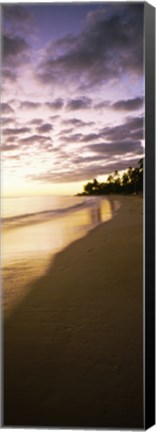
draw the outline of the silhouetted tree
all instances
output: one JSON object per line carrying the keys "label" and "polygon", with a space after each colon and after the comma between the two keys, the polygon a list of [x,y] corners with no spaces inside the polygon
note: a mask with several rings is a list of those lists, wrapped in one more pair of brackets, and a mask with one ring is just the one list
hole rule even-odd
{"label": "silhouetted tree", "polygon": [[88,183],[84,186],[84,192],[87,194],[91,194],[92,192],[93,184],[90,182]]}
{"label": "silhouetted tree", "polygon": [[123,173],[122,180],[122,184],[124,188],[125,191],[129,182],[129,177],[127,173],[125,173],[127,172]]}
{"label": "silhouetted tree", "polygon": [[143,158],[139,160],[138,164],[139,166],[135,168],[129,167],[123,174],[121,179],[117,170],[112,174],[109,175],[106,183],[101,183],[95,178],[94,177],[93,181],[89,182],[85,185],[84,186],[84,193],[82,194],[89,195],[100,195],[112,193],[128,193],[126,194],[135,193],[142,193],[143,191],[143,168],[144,162]]}
{"label": "silhouetted tree", "polygon": [[110,184],[113,183],[113,175],[109,175],[107,180]]}

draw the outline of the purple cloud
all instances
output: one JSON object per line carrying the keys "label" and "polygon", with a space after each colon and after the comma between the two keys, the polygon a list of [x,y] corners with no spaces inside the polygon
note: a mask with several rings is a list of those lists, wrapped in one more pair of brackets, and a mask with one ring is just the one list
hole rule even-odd
{"label": "purple cloud", "polygon": [[51,102],[46,102],[45,105],[49,108],[53,110],[58,110],[62,108],[64,104],[64,103],[63,99],[59,98]]}
{"label": "purple cloud", "polygon": [[31,136],[21,139],[20,139],[19,143],[22,144],[30,145],[35,143],[39,144],[43,144],[48,141],[51,141],[51,138],[46,136],[38,135],[31,135]]}
{"label": "purple cloud", "polygon": [[38,133],[46,133],[52,131],[53,127],[51,124],[47,123],[48,124],[44,124],[38,127],[37,129]]}
{"label": "purple cloud", "polygon": [[31,129],[27,127],[24,127],[20,128],[9,128],[3,129],[3,134],[6,135],[14,135],[12,134],[17,135],[27,133],[31,131]]}
{"label": "purple cloud", "polygon": [[18,28],[22,25],[22,28],[24,25],[24,28],[28,26],[26,25],[32,24],[32,17],[30,13],[26,7],[22,5],[5,5],[3,3],[2,9],[3,7],[3,19],[7,22],[11,23],[15,25],[17,22]]}
{"label": "purple cloud", "polygon": [[[53,171],[49,171],[39,175],[35,175],[28,178],[41,182],[58,183],[81,181],[85,181],[91,179],[100,175],[106,175],[117,170],[122,170],[126,169],[130,166],[137,166],[140,158],[132,157],[126,160],[122,160],[122,155],[117,161],[115,158],[108,161],[107,159],[103,160],[103,158],[100,159],[95,156],[95,161],[88,161],[88,166],[85,162],[84,166],[80,161],[75,163],[76,170],[72,167],[70,162],[69,164],[69,168],[63,169],[63,166],[59,171],[55,172]],[[99,163],[100,160],[100,165]]]}
{"label": "purple cloud", "polygon": [[124,156],[128,153],[135,153],[139,149],[141,153],[142,151],[142,149],[140,141],[118,141],[120,142],[111,143],[113,142],[107,143],[108,142],[93,144],[89,146],[88,145],[88,149],[95,152],[96,153],[102,153],[110,156],[111,154],[114,155],[118,155],[122,154]]}
{"label": "purple cloud", "polygon": [[20,103],[20,108],[25,109],[32,110],[30,109],[35,109],[39,108],[42,104],[37,102],[25,101],[24,101]]}
{"label": "purple cloud", "polygon": [[5,144],[1,146],[1,150],[4,151],[9,151],[16,150],[17,149],[17,145],[12,144],[8,145],[5,145]]}
{"label": "purple cloud", "polygon": [[110,80],[113,78],[121,78],[121,75],[129,72],[139,76],[143,74],[143,4],[129,4],[125,5],[120,5],[116,8],[109,9],[107,14],[105,9],[101,9],[100,14],[95,11],[93,20],[89,20],[85,27],[77,37],[71,38],[67,35],[64,39],[56,42],[56,52],[54,49],[54,42],[45,52],[44,60],[40,63],[36,76],[44,85],[48,82],[54,83],[56,81],[60,82],[62,77],[63,82],[68,81],[75,80],[85,86],[96,85]]}
{"label": "purple cloud", "polygon": [[143,135],[144,121],[143,117],[130,117],[126,119],[125,123],[112,127],[106,127],[101,131],[101,135],[109,140],[117,141],[121,140],[132,139],[143,139]]}
{"label": "purple cloud", "polygon": [[15,68],[20,65],[26,62],[28,62],[29,46],[25,39],[19,36],[12,36],[5,34],[2,38],[2,52],[3,64],[9,66],[9,67],[14,66]]}
{"label": "purple cloud", "polygon": [[66,106],[67,110],[71,111],[87,109],[90,108],[91,104],[91,102],[92,102],[90,98],[86,97],[79,97],[81,98],[69,100]]}
{"label": "purple cloud", "polygon": [[116,110],[131,111],[136,110],[142,107],[143,105],[143,98],[139,97],[135,98],[126,100],[120,100],[111,105],[111,109],[112,108]]}
{"label": "purple cloud", "polygon": [[10,117],[3,117],[5,118],[1,118],[1,124],[2,126],[7,125],[14,122],[14,118]]}
{"label": "purple cloud", "polygon": [[1,112],[4,114],[9,114],[14,112],[14,111],[8,103],[1,103]]}
{"label": "purple cloud", "polygon": [[32,119],[30,123],[34,125],[40,125],[44,122],[43,121],[42,119],[33,119],[33,121]]}
{"label": "purple cloud", "polygon": [[4,68],[3,70],[2,68],[2,78],[3,82],[5,80],[7,80],[13,83],[14,82],[16,81],[17,77],[17,73],[13,70],[8,68]]}

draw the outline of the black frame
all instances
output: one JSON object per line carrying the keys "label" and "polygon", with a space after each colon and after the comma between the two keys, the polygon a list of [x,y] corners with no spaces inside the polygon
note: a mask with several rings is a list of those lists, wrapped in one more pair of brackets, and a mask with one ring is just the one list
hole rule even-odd
{"label": "black frame", "polygon": [[145,430],[155,424],[155,11],[154,7],[145,2],[144,17],[144,22],[145,26],[144,30],[145,40],[144,38],[145,58],[145,265],[145,295],[144,299],[145,303],[144,314],[145,343],[144,358],[145,363],[144,372],[144,424]]}

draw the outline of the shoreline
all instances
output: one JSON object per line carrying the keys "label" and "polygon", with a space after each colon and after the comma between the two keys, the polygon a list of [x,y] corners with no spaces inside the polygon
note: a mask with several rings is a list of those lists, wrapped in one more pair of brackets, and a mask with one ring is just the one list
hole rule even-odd
{"label": "shoreline", "polygon": [[98,427],[143,427],[143,367],[142,363],[143,341],[143,280],[142,239],[143,235],[142,218],[143,203],[140,197],[123,197],[121,208],[112,219],[92,229],[86,236],[75,241],[56,255],[46,274],[34,283],[27,295],[4,321],[4,426],[17,426]]}
{"label": "shoreline", "polygon": [[[40,212],[14,216],[3,218],[2,219],[2,228],[4,232],[10,230],[20,228],[22,228],[28,225],[28,226],[36,224],[40,224],[48,222],[65,217],[74,213],[80,210],[90,210],[92,207],[92,203],[88,204],[87,201],[82,201],[84,202],[79,203],[74,206],[69,207],[62,209],[56,210],[48,210],[40,211]],[[108,195],[102,196],[103,195],[99,196],[86,196],[87,200],[96,200],[97,202],[108,201],[110,202],[115,201],[119,201],[118,196],[112,195]],[[45,215],[45,218],[40,217]],[[87,207],[86,205],[87,202]],[[15,222],[18,221],[20,222]]]}
{"label": "shoreline", "polygon": [[[58,253],[59,253],[76,241],[86,236],[87,234],[98,226],[114,217],[120,205],[116,197],[100,199],[100,197],[89,200],[89,205],[83,202],[83,207],[81,204],[81,209],[76,209],[72,212],[69,208],[65,209],[65,213],[56,218],[48,218],[46,217],[41,220],[27,220],[24,225],[13,225],[3,228],[3,242],[4,246],[3,251],[3,264],[2,268],[3,276],[3,305],[5,312],[9,314],[14,305],[19,304],[22,298],[26,295],[33,280],[43,276],[46,272],[49,265]],[[33,238],[33,245],[31,243],[31,238]],[[34,245],[38,244],[38,250]],[[18,216],[19,220],[22,217]]]}

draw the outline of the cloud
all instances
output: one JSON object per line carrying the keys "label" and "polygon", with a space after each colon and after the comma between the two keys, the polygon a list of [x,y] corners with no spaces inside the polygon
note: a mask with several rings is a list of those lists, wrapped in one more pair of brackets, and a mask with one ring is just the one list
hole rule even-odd
{"label": "cloud", "polygon": [[83,143],[97,140],[98,139],[102,138],[103,134],[99,133],[100,134],[92,133],[85,135],[81,133],[72,134],[70,135],[65,135],[69,133],[70,133],[75,129],[71,128],[73,129],[66,129],[62,130],[60,134],[61,140],[62,140],[67,143],[72,143],[76,142]]}
{"label": "cloud", "polygon": [[50,132],[53,128],[53,126],[51,124],[47,123],[48,124],[44,124],[38,127],[37,129],[38,133],[45,133]]}
{"label": "cloud", "polygon": [[69,34],[64,37],[59,39],[54,43],[53,42],[49,43],[49,47],[48,45],[49,50],[49,54],[51,54],[51,48],[56,49],[60,47],[61,49],[64,48],[66,49],[71,48],[72,45],[74,47],[77,42],[77,36],[75,36],[71,34]]}
{"label": "cloud", "polygon": [[11,154],[7,155],[8,160],[9,159],[20,160],[21,156],[20,158],[20,155],[14,154],[16,155],[9,155]]}
{"label": "cloud", "polygon": [[5,34],[2,38],[2,56],[3,64],[10,67],[12,66],[16,67],[24,63],[28,62],[29,58],[28,59],[29,50],[29,46],[24,38],[20,36],[14,36]]}
{"label": "cloud", "polygon": [[44,122],[43,121],[42,119],[34,119],[30,121],[31,124],[36,125],[40,125]]}
{"label": "cloud", "polygon": [[74,118],[70,119],[66,119],[62,120],[62,123],[66,125],[70,125],[77,126],[81,125],[81,127],[83,123],[80,119]]}
{"label": "cloud", "polygon": [[58,115],[53,115],[55,116],[50,116],[49,119],[53,121],[57,120],[61,117]]}
{"label": "cloud", "polygon": [[64,102],[62,98],[58,98],[52,102],[46,102],[45,105],[50,109],[54,110],[58,110],[62,108],[64,104]]}
{"label": "cloud", "polygon": [[91,133],[86,135],[80,140],[83,142],[88,142],[98,140],[96,139],[101,138],[101,135],[99,134],[93,133]]}
{"label": "cloud", "polygon": [[93,144],[89,146],[88,145],[88,149],[95,152],[96,153],[101,153],[105,155],[123,155],[123,157],[128,153],[134,153],[137,151],[142,149],[140,141],[120,141],[118,142],[108,143],[104,142],[104,143]]}
{"label": "cloud", "polygon": [[15,136],[11,136],[13,135],[7,137],[7,144],[10,143],[14,143],[17,139],[17,137]]}
{"label": "cloud", "polygon": [[143,4],[129,4],[125,5],[118,5],[117,9],[113,4],[106,14],[106,9],[102,9],[100,14],[95,11],[92,20],[88,20],[82,31],[75,37],[70,39],[68,35],[62,42],[57,40],[54,48],[54,43],[45,50],[45,55],[38,68],[36,77],[44,84],[48,83],[72,81],[79,82],[82,86],[87,87],[103,83],[112,79],[121,78],[122,74],[129,73],[139,76],[143,74]]}
{"label": "cloud", "polygon": [[94,108],[98,110],[100,110],[104,108],[109,108],[110,106],[110,101],[105,101],[101,102],[95,105]]}
{"label": "cloud", "polygon": [[84,136],[80,133],[75,134],[70,135],[66,136],[68,135],[63,135],[59,138],[61,138],[61,142],[62,141],[65,143],[76,143],[74,142],[78,143],[77,142],[79,143],[83,137]]}
{"label": "cloud", "polygon": [[51,138],[46,136],[38,135],[31,135],[31,136],[21,139],[20,139],[19,143],[22,144],[30,145],[35,143],[39,144],[43,144],[47,142],[48,141],[52,142],[51,141]]}
{"label": "cloud", "polygon": [[23,127],[21,128],[9,128],[3,129],[3,135],[17,135],[27,133],[31,131],[31,129],[27,127]]}
{"label": "cloud", "polygon": [[16,81],[17,77],[17,75],[15,71],[7,68],[4,68],[2,71],[2,78],[3,82],[5,80],[7,80],[13,83],[14,82]]}
{"label": "cloud", "polygon": [[62,136],[66,134],[72,133],[73,132],[73,128],[68,128],[66,129],[62,129],[59,133],[59,134],[57,135]]}
{"label": "cloud", "polygon": [[79,156],[75,157],[71,160],[76,164],[84,164],[88,163],[87,164],[98,161],[102,161],[104,160],[104,156],[102,155],[95,155],[93,156],[83,156],[85,157]]}
{"label": "cloud", "polygon": [[112,108],[116,110],[129,111],[136,110],[142,107],[143,105],[143,99],[142,97],[138,97],[136,98],[125,100],[120,100],[111,105],[111,109]]}
{"label": "cloud", "polygon": [[7,85],[8,82],[13,83],[18,79],[19,75],[17,72],[20,67],[29,63],[31,58],[32,52],[30,46],[27,40],[31,36],[34,31],[34,25],[32,17],[28,10],[25,6],[15,5],[6,5],[2,4],[2,36],[1,40],[2,54],[2,70],[3,86],[5,82]]}
{"label": "cloud", "polygon": [[115,159],[111,159],[111,162],[107,160],[103,161],[101,160],[99,165],[99,160],[95,156],[95,161],[92,160],[88,165],[84,164],[84,166],[76,162],[75,165],[78,168],[74,171],[73,167],[69,163],[69,167],[64,169],[62,168],[56,172],[52,171],[49,171],[42,174],[38,175],[31,176],[31,179],[42,182],[56,183],[73,182],[78,181],[82,181],[86,182],[87,180],[92,179],[101,175],[108,175],[116,170],[124,170],[131,166],[138,166],[139,157],[137,158],[135,157],[127,158],[127,160],[123,160],[122,157],[117,160]]}
{"label": "cloud", "polygon": [[3,117],[5,118],[1,118],[1,124],[2,126],[7,125],[14,122],[14,118],[10,117]]}
{"label": "cloud", "polygon": [[143,117],[128,117],[125,122],[125,123],[112,127],[105,127],[101,132],[103,136],[109,140],[117,141],[121,140],[132,139],[143,139],[144,120]]}
{"label": "cloud", "polygon": [[66,106],[67,110],[71,111],[78,110],[86,109],[90,108],[91,104],[91,102],[92,102],[90,98],[86,97],[79,97],[81,98],[69,100]]}
{"label": "cloud", "polygon": [[132,130],[130,135],[131,137],[133,139],[143,140],[144,139],[143,130],[141,127],[140,129],[138,129],[133,131]]}
{"label": "cloud", "polygon": [[36,109],[42,106],[42,104],[37,102],[25,101],[24,101],[20,103],[20,108],[22,109],[26,109],[30,110],[32,109]]}
{"label": "cloud", "polygon": [[[109,3],[100,5],[89,15],[83,27],[81,22],[80,34],[66,35],[58,40],[54,39],[60,30],[53,35],[53,40],[47,44],[42,38],[43,24],[39,20],[41,40],[33,38],[34,53],[28,44],[30,34],[24,30],[29,27],[30,22],[29,17],[24,16],[25,7],[21,9],[13,5],[8,7],[4,40],[4,46],[5,62],[3,72],[5,80],[5,99],[6,103],[2,104],[4,115],[4,136],[6,140],[5,151],[18,149],[18,154],[38,155],[39,164],[35,164],[34,172],[38,173],[37,177],[44,181],[60,182],[81,180],[108,173],[112,170],[126,168],[137,160],[143,152],[140,141],[143,137],[143,117],[133,112],[143,106],[143,99],[137,95],[142,95],[140,87],[143,70],[143,4],[134,5],[132,4],[116,5]],[[45,168],[50,167],[50,171],[45,173],[40,177],[39,172],[41,163]],[[17,67],[23,65],[27,58],[32,59],[32,64],[25,64],[18,72]],[[54,84],[49,90],[40,84]],[[107,109],[106,117],[99,113],[103,108]],[[53,125],[56,126],[56,141],[53,137]],[[33,81],[35,68],[37,81]],[[15,98],[15,93],[18,99],[12,103],[11,99]],[[51,161],[51,152],[56,156]],[[40,107],[44,113],[40,115]],[[41,43],[45,43],[40,50]],[[131,110],[133,114],[128,117]],[[132,91],[132,81],[134,86]],[[50,29],[47,38],[50,34]]]}
{"label": "cloud", "polygon": [[143,128],[144,126],[144,117],[140,116],[141,117],[128,117],[127,120],[126,125],[133,130],[138,130],[136,129]]}
{"label": "cloud", "polygon": [[[92,132],[86,135],[79,132],[79,133],[72,134],[72,129],[68,129],[60,131],[60,138],[65,144],[72,143],[81,143],[94,142],[100,140],[100,141],[104,139],[110,142],[121,142],[126,141],[132,143],[143,139],[143,117],[129,117],[125,119],[125,122],[116,126],[112,126],[99,129],[99,132],[97,133]],[[67,120],[66,124],[74,124],[70,119],[69,123]],[[75,123],[78,127],[78,122],[75,122]],[[81,127],[81,122],[80,125]]]}
{"label": "cloud", "polygon": [[75,118],[70,118],[72,119],[66,119],[62,120],[62,124],[69,126],[72,125],[70,126],[78,127],[93,126],[95,123],[93,121],[87,122],[85,122],[79,119]]}
{"label": "cloud", "polygon": [[1,112],[4,114],[9,114],[14,112],[14,111],[8,103],[1,103]]}
{"label": "cloud", "polygon": [[17,149],[17,145],[12,144],[8,145],[5,145],[5,144],[1,146],[1,150],[4,151],[9,151],[16,150]]}
{"label": "cloud", "polygon": [[18,26],[18,28],[22,26],[22,27],[27,28],[28,25],[32,23],[32,17],[30,13],[26,7],[22,5],[23,6],[17,5],[4,5],[3,3],[2,8],[2,12],[3,20],[7,22],[11,23],[15,25],[16,23]]}

